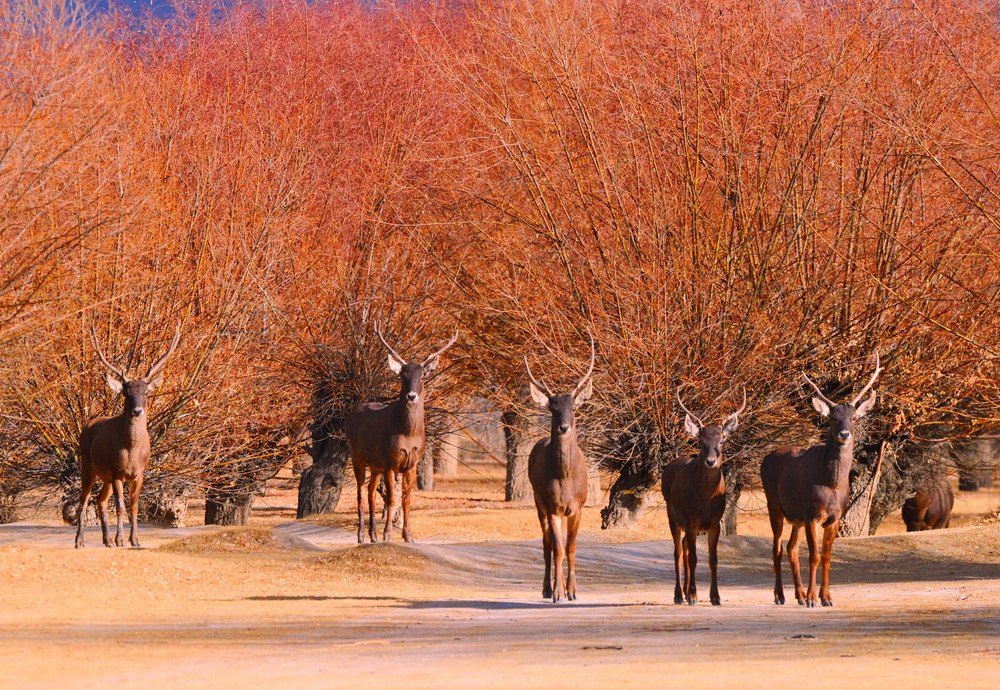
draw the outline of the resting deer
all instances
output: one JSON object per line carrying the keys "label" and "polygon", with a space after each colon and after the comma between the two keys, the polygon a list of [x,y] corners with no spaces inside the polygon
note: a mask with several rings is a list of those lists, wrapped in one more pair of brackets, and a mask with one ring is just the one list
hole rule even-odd
{"label": "resting deer", "polygon": [[711,576],[710,600],[713,605],[721,605],[717,582],[717,547],[720,534],[720,522],[726,506],[725,482],[722,472],[722,444],[738,427],[738,417],[746,407],[746,393],[744,388],[742,405],[737,411],[726,417],[720,426],[705,426],[700,419],[686,408],[680,398],[679,389],[676,393],[677,401],[685,413],[685,430],[699,442],[699,455],[681,457],[671,462],[663,469],[661,481],[662,494],[667,503],[668,521],[674,544],[675,584],[674,603],[695,605],[697,601],[695,571],[697,562],[696,537],[699,532],[707,532],[709,561]]}
{"label": "resting deer", "polygon": [[925,477],[920,483],[915,495],[907,498],[902,507],[902,517],[908,532],[947,528],[950,521],[950,516],[954,503],[954,495],[946,476],[936,474]]}
{"label": "resting deer", "polygon": [[[542,532],[545,568],[542,596],[558,603],[564,595],[569,601],[577,598],[575,566],[576,538],[588,492],[587,462],[577,442],[574,409],[593,394],[591,377],[595,362],[594,340],[591,335],[591,358],[588,371],[569,395],[554,395],[547,386],[533,376],[525,356],[524,362],[530,381],[530,391],[533,401],[551,412],[551,436],[538,440],[529,455],[528,470]],[[568,580],[564,580],[563,569],[564,555],[568,563]],[[555,572],[553,578],[551,570],[553,550],[555,554]],[[565,545],[563,539],[563,518],[566,522]]]}
{"label": "resting deer", "polygon": [[123,411],[115,417],[97,417],[88,422],[81,432],[79,447],[81,474],[81,492],[75,543],[76,548],[84,548],[84,527],[86,506],[96,480],[102,481],[103,485],[97,497],[97,505],[104,545],[110,548],[107,517],[107,502],[113,487],[116,503],[117,517],[116,546],[124,546],[123,533],[123,517],[124,509],[123,482],[129,481],[130,544],[140,549],[137,533],[137,516],[144,471],[150,458],[150,443],[147,427],[147,396],[158,388],[163,378],[161,371],[176,347],[180,336],[179,323],[171,344],[166,354],[154,363],[143,377],[131,380],[120,370],[110,364],[101,351],[93,326],[90,331],[94,346],[100,360],[109,371],[106,378],[108,387],[116,394],[123,395]]}
{"label": "resting deer", "polygon": [[[869,398],[861,402],[863,397],[873,385],[881,371],[876,350],[874,373],[859,394],[848,403],[835,404],[824,396],[817,386],[804,374],[805,379],[817,394],[812,399],[813,407],[830,422],[825,442],[808,448],[783,446],[773,451],[763,458],[760,471],[773,535],[773,563],[775,575],[774,599],[776,604],[784,604],[785,599],[781,580],[781,537],[785,519],[792,525],[787,546],[796,599],[801,606],[816,607],[816,577],[820,556],[816,539],[816,526],[823,526],[822,581],[819,596],[824,606],[833,606],[829,588],[829,572],[833,543],[849,499],[849,475],[853,460],[855,422],[869,412],[874,406],[877,394],[874,390]],[[804,527],[809,551],[810,582],[808,592],[803,589],[800,572],[798,551]]]}
{"label": "resting deer", "polygon": [[362,495],[367,469],[369,473],[368,485],[369,537],[372,543],[377,543],[375,516],[375,493],[383,474],[388,488],[386,496],[386,521],[383,537],[388,542],[392,536],[395,493],[393,489],[396,475],[402,475],[403,540],[413,542],[413,536],[410,524],[410,506],[412,489],[416,479],[417,465],[424,452],[425,440],[423,386],[424,376],[437,368],[440,356],[456,342],[458,333],[443,347],[430,355],[420,364],[408,363],[387,344],[377,325],[374,332],[388,351],[389,368],[400,377],[401,385],[398,399],[388,404],[373,402],[359,404],[345,419],[344,428],[348,440],[357,487],[358,511],[358,543],[365,543],[364,534],[365,525]]}

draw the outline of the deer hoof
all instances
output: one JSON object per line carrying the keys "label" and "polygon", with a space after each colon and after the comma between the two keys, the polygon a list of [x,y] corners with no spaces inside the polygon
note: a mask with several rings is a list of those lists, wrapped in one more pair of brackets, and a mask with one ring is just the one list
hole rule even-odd
{"label": "deer hoof", "polygon": [[711,598],[711,603],[713,606],[717,606],[721,605],[721,599],[718,597],[715,597]]}
{"label": "deer hoof", "polygon": [[825,607],[832,607],[833,603],[831,599],[823,599],[821,604]]}
{"label": "deer hoof", "polygon": [[697,605],[698,601],[697,596],[692,596],[694,597],[688,597],[687,601],[688,605],[693,606]]}
{"label": "deer hoof", "polygon": [[133,549],[143,549],[142,545],[137,541],[130,542]]}
{"label": "deer hoof", "polygon": [[684,599],[682,595],[679,591],[675,591],[674,598],[674,604],[675,604],[679,605],[684,603]]}
{"label": "deer hoof", "polygon": [[561,601],[561,597],[558,593],[554,593],[552,596],[552,603],[555,604],[559,604]]}
{"label": "deer hoof", "polygon": [[774,603],[777,605],[784,605],[785,603],[785,598],[783,594],[776,594],[774,599]]}
{"label": "deer hoof", "polygon": [[811,608],[816,607],[816,601],[812,600],[808,600],[804,602],[807,608]]}

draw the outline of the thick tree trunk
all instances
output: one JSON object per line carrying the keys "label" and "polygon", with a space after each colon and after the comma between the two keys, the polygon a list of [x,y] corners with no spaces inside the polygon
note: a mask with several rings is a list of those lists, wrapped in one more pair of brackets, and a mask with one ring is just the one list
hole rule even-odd
{"label": "thick tree trunk", "polygon": [[172,527],[184,527],[188,509],[188,496],[186,492],[178,494],[172,494],[165,491],[151,491],[143,490],[140,494],[139,517],[141,521],[153,522],[162,525]]}
{"label": "thick tree trunk", "polygon": [[526,420],[513,407],[504,411],[501,417],[505,442],[506,468],[505,491],[505,500],[509,502],[526,502],[532,499],[533,494],[528,475],[528,453],[521,429]]}
{"label": "thick tree trunk", "polygon": [[979,490],[981,488],[991,488],[993,484],[992,471],[987,469],[979,469],[981,468],[969,469],[964,468],[959,470],[958,481],[958,487],[960,491],[970,492]]}
{"label": "thick tree trunk", "polygon": [[885,441],[879,444],[874,466],[867,472],[860,472],[854,476],[851,485],[851,497],[847,509],[842,516],[839,531],[840,536],[864,536],[874,533],[872,526],[871,514],[875,496],[879,486],[884,459],[889,446]]}
{"label": "thick tree trunk", "polygon": [[440,476],[456,476],[458,469],[460,445],[461,436],[457,433],[449,432],[442,435],[435,449],[435,456],[433,460],[433,472]]}
{"label": "thick tree trunk", "polygon": [[313,464],[301,473],[298,493],[297,520],[311,515],[333,513],[336,508],[343,489],[350,457],[348,445],[345,440],[328,436],[319,436],[319,430],[314,430],[313,443],[307,450],[313,458]]}
{"label": "thick tree trunk", "polygon": [[0,493],[0,524],[7,524],[19,521],[19,516],[16,501],[16,497],[5,493]]}
{"label": "thick tree trunk", "polygon": [[737,535],[737,522],[738,502],[744,486],[743,473],[743,468],[735,463],[728,463],[723,466],[723,471],[726,487],[726,506],[721,523],[721,535]]}
{"label": "thick tree trunk", "polygon": [[642,461],[634,459],[625,464],[620,474],[610,489],[608,505],[601,511],[602,519],[602,529],[628,526],[637,520],[646,504],[648,492],[659,482],[658,464],[650,460]]}
{"label": "thick tree trunk", "polygon": [[599,471],[595,468],[591,468],[588,472],[588,496],[584,506],[590,507],[600,505],[603,501],[603,491],[601,485],[601,477]]}
{"label": "thick tree trunk", "polygon": [[221,525],[225,526],[244,525],[248,523],[250,513],[254,501],[259,492],[258,487],[246,487],[239,490],[221,489],[210,488],[206,493],[205,512],[205,525]]}
{"label": "thick tree trunk", "polygon": [[[433,491],[435,477],[434,473],[435,467],[434,457],[437,453],[431,453],[425,452],[418,464],[417,473],[417,489],[424,491]],[[433,449],[437,451],[441,444],[440,440],[433,441]]]}

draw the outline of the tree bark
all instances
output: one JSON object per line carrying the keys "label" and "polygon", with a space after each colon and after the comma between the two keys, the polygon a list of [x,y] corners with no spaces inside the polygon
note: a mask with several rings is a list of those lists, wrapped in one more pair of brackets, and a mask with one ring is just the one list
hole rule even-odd
{"label": "tree bark", "polygon": [[641,460],[633,459],[624,465],[620,474],[610,489],[608,506],[601,510],[602,529],[628,526],[637,520],[646,504],[647,494],[659,481],[658,466],[651,460]]}
{"label": "tree bark", "polygon": [[433,461],[433,472],[440,476],[456,476],[459,462],[460,435],[453,432],[443,434],[436,447],[436,452]]}
{"label": "tree bark", "polygon": [[739,464],[729,463],[723,466],[723,474],[725,479],[726,495],[726,505],[721,524],[721,535],[737,535],[737,524],[738,502],[744,486],[743,469]]}
{"label": "tree bark", "polygon": [[504,433],[506,462],[505,497],[506,502],[525,502],[530,501],[533,495],[528,474],[528,453],[525,448],[524,435],[521,429],[526,420],[521,416],[515,408],[509,408],[502,413],[501,418]]}
{"label": "tree bark", "polygon": [[318,429],[313,430],[313,444],[306,449],[313,458],[313,464],[301,473],[298,492],[297,520],[311,515],[333,513],[338,503],[343,489],[350,457],[348,446],[345,439],[333,437]]}
{"label": "tree bark", "polygon": [[600,505],[603,501],[603,493],[601,485],[601,477],[599,471],[595,468],[591,468],[588,472],[588,496],[584,506],[590,507]]}
{"label": "tree bark", "polygon": [[222,489],[222,490],[211,488],[206,492],[205,515],[205,524],[230,526],[247,524],[254,500],[259,492],[257,487],[246,487],[239,490]]}
{"label": "tree bark", "polygon": [[[434,457],[437,453],[431,453],[425,452],[418,463],[417,474],[417,489],[424,491],[433,491],[435,478],[434,474],[435,466]],[[436,452],[441,447],[441,440],[434,440],[433,447]]]}
{"label": "tree bark", "polygon": [[871,511],[875,496],[879,486],[885,453],[888,449],[888,445],[884,440],[879,446],[874,467],[870,473],[859,473],[851,484],[851,500],[841,519],[839,531],[840,536],[864,536],[874,533],[872,526]]}

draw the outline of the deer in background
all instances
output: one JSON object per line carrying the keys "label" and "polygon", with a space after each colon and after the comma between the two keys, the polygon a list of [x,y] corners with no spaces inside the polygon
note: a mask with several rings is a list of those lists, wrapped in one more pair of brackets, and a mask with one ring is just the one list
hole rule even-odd
{"label": "deer in background", "polygon": [[[881,371],[877,350],[875,356],[875,371],[863,389],[849,403],[835,404],[823,395],[819,388],[803,373],[804,378],[817,394],[812,399],[812,406],[822,415],[830,420],[825,442],[808,448],[782,446],[763,457],[760,471],[773,537],[773,564],[775,576],[774,601],[783,605],[785,601],[781,578],[781,537],[785,519],[792,525],[787,546],[796,599],[800,605],[815,607],[817,602],[816,579],[820,556],[816,538],[816,527],[823,526],[822,557],[822,584],[818,595],[824,606],[833,606],[829,588],[829,573],[833,544],[849,498],[849,477],[853,459],[855,422],[870,412],[875,403],[877,392],[873,390],[870,397],[862,402],[864,396],[874,384]],[[810,581],[808,591],[803,590],[799,565],[799,546],[804,528],[809,550]]]}
{"label": "deer in background", "polygon": [[[525,357],[524,362],[530,381],[530,393],[534,402],[551,413],[551,436],[538,440],[529,454],[528,471],[542,533],[545,565],[545,572],[542,596],[558,604],[564,595],[569,601],[577,598],[575,566],[576,540],[584,506],[588,495],[588,481],[586,459],[577,443],[574,409],[592,395],[592,375],[596,355],[594,341],[591,334],[591,358],[588,370],[570,394],[554,395],[546,385],[535,378]],[[568,563],[568,579],[564,581],[563,568],[564,556]],[[555,573],[552,577],[552,557],[554,551],[555,557]],[[564,545],[563,520],[566,524]]]}
{"label": "deer in background", "polygon": [[375,494],[380,478],[384,475],[388,491],[386,495],[386,521],[383,537],[388,542],[392,536],[395,492],[394,487],[396,474],[402,475],[402,509],[403,517],[402,536],[405,541],[412,542],[413,536],[410,524],[410,506],[412,489],[416,479],[417,465],[425,450],[424,402],[423,391],[424,376],[437,368],[440,356],[457,341],[458,332],[443,347],[430,355],[420,364],[408,363],[387,343],[376,324],[375,333],[388,352],[389,368],[400,377],[401,384],[399,398],[388,404],[373,402],[359,404],[345,419],[344,428],[348,440],[357,487],[358,517],[358,543],[365,543],[364,534],[365,525],[362,492],[368,470],[369,537],[372,543],[378,542],[375,520]]}
{"label": "deer in background", "polygon": [[685,430],[700,443],[698,455],[681,457],[672,461],[662,471],[661,490],[667,505],[669,526],[674,544],[675,583],[674,603],[695,605],[697,601],[695,571],[697,562],[696,537],[699,532],[707,532],[709,563],[711,574],[710,600],[713,605],[721,605],[717,582],[717,547],[720,534],[720,522],[726,506],[725,482],[722,472],[722,443],[738,428],[738,416],[746,409],[746,392],[744,387],[742,406],[735,412],[726,417],[721,425],[705,426],[702,421],[685,407],[679,394],[683,386],[676,391],[677,402],[685,413]]}
{"label": "deer in background", "polygon": [[928,474],[920,483],[914,496],[907,498],[902,507],[902,517],[908,532],[947,528],[950,522],[950,516],[954,503],[954,496],[947,477],[940,474]]}
{"label": "deer in background", "polygon": [[162,370],[178,343],[180,335],[178,322],[172,342],[166,354],[154,363],[143,377],[130,381],[123,371],[110,364],[101,350],[93,326],[90,331],[94,346],[100,360],[109,371],[106,378],[108,388],[123,397],[123,410],[119,415],[112,417],[98,417],[89,421],[81,432],[79,446],[81,473],[81,492],[75,543],[76,548],[84,548],[84,527],[86,506],[96,480],[102,481],[103,485],[97,497],[97,507],[102,529],[103,544],[107,547],[112,546],[109,538],[107,516],[107,501],[113,488],[115,497],[117,516],[116,546],[123,546],[124,481],[129,481],[130,544],[140,549],[137,533],[137,516],[144,471],[150,458],[150,442],[147,427],[147,396],[156,390],[162,382]]}

